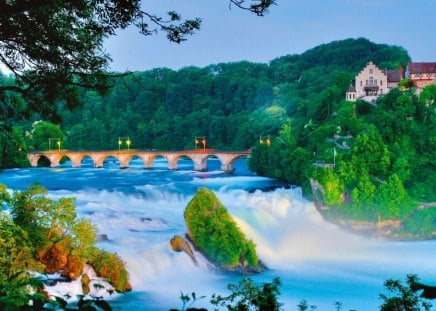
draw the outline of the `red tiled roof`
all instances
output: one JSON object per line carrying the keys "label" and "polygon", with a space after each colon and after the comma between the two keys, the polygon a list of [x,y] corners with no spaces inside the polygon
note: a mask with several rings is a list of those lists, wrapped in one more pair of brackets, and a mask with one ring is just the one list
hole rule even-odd
{"label": "red tiled roof", "polygon": [[354,86],[354,85],[351,84],[348,89],[347,92],[356,92],[356,90]]}
{"label": "red tiled roof", "polygon": [[411,74],[414,73],[436,73],[436,62],[426,62],[416,63],[412,62],[407,64],[407,69]]}
{"label": "red tiled roof", "polygon": [[396,70],[388,70],[386,71],[387,77],[387,81],[390,82],[398,82],[403,78],[402,75],[402,70],[398,69],[394,69]]}

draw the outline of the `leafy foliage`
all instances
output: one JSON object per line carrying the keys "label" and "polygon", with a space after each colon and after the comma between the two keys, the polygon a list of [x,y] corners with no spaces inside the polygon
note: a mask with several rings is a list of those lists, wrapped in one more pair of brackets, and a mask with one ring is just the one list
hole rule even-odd
{"label": "leafy foliage", "polygon": [[30,132],[27,137],[29,149],[38,150],[55,150],[63,147],[65,142],[65,136],[60,127],[61,126],[45,121],[36,121],[32,124],[32,128]]}
{"label": "leafy foliage", "polygon": [[5,168],[20,167],[25,167],[29,165],[28,161],[26,157],[27,146],[25,141],[24,134],[22,128],[17,126],[13,126],[10,131],[0,131],[0,145],[4,147],[0,151],[0,160],[1,166]]}
{"label": "leafy foliage", "polygon": [[124,264],[117,255],[100,251],[96,248],[97,236],[97,228],[86,219],[76,219],[75,204],[75,198],[62,198],[58,200],[54,200],[47,197],[47,190],[37,185],[32,185],[27,189],[10,195],[4,185],[0,185],[0,207],[9,209],[10,213],[0,212],[0,309],[5,310],[16,310],[26,305],[31,300],[35,302],[35,309],[39,303],[47,298],[36,291],[43,286],[38,279],[31,275],[32,272],[50,273],[61,272],[65,277],[76,278],[80,276],[86,263],[94,264],[101,270],[102,276],[110,279],[118,291],[129,290],[128,277]]}
{"label": "leafy foliage", "polygon": [[[113,84],[113,80],[131,73],[118,74],[106,72],[111,59],[103,47],[104,39],[129,26],[135,26],[142,35],[147,36],[162,31],[170,42],[180,43],[200,29],[201,18],[182,19],[181,15],[170,9],[164,17],[142,9],[144,1],[137,0],[119,1],[50,1],[44,0],[39,1],[0,1],[0,61],[11,73],[9,78],[0,74],[0,125],[1,133],[6,135],[0,135],[1,148],[0,167],[22,164],[7,159],[5,163],[3,157],[12,158],[6,151],[11,149],[3,143],[12,131],[12,127],[24,121],[43,119],[59,124],[61,120],[60,115],[63,110],[76,108],[81,105],[81,97],[85,89],[104,94]],[[260,16],[265,14],[271,6],[275,4],[276,0],[229,0],[229,3]]]}
{"label": "leafy foliage", "polygon": [[129,282],[129,276],[124,263],[120,257],[116,254],[103,251],[100,251],[93,259],[90,263],[94,268],[98,275],[107,279],[114,287],[117,291],[122,292],[127,291],[131,289]]}
{"label": "leafy foliage", "polygon": [[280,293],[279,289],[281,282],[279,278],[274,278],[271,283],[265,283],[261,286],[255,286],[250,278],[240,280],[239,284],[229,284],[228,288],[231,292],[230,296],[213,295],[211,301],[213,305],[225,307],[230,311],[250,311],[248,310],[257,311],[279,311],[282,304],[279,302],[277,297]]}
{"label": "leafy foliage", "polygon": [[411,234],[419,236],[429,236],[434,234],[436,226],[436,208],[432,207],[434,208],[430,208],[423,210],[419,210],[414,213],[404,221],[404,231]]}
{"label": "leafy foliage", "polygon": [[380,298],[383,300],[383,304],[379,307],[381,311],[389,311],[398,310],[413,311],[417,310],[430,311],[432,306],[428,301],[419,297],[417,293],[414,289],[414,285],[419,281],[418,277],[415,275],[407,275],[407,285],[402,284],[400,281],[391,279],[384,282],[384,284],[390,294],[389,296],[384,294],[380,294]]}
{"label": "leafy foliage", "polygon": [[[436,88],[432,85],[428,86],[418,95],[411,89],[394,89],[384,96],[380,97],[376,105],[370,105],[364,102],[347,102],[342,99],[343,93],[335,93],[334,87],[340,87],[336,86],[329,86],[317,95],[310,96],[305,93],[305,101],[301,101],[291,118],[292,129],[291,133],[292,139],[283,140],[283,133],[279,132],[278,138],[271,138],[271,145],[258,145],[253,148],[250,166],[260,174],[283,179],[303,186],[307,195],[310,188],[304,185],[309,178],[317,179],[324,188],[324,204],[331,206],[328,214],[358,220],[398,219],[403,222],[403,229],[414,227],[415,210],[419,202],[434,202],[436,190],[434,160],[436,155],[434,146],[435,128],[434,110],[431,106],[434,102]],[[428,212],[426,223],[429,227],[435,220]],[[323,53],[323,48],[316,48],[308,54],[316,52]],[[297,150],[304,150],[304,160],[298,155]],[[294,167],[299,167],[294,173],[285,174]],[[392,51],[392,58],[400,56]],[[424,230],[431,236],[431,230]],[[401,64],[401,57],[396,60]]]}
{"label": "leafy foliage", "polygon": [[255,250],[254,242],[245,238],[230,215],[212,191],[203,188],[198,190],[185,209],[184,215],[189,234],[191,239],[197,247],[204,251],[207,256],[213,261],[223,266],[228,266],[232,267],[240,265],[258,266],[259,262]]}
{"label": "leafy foliage", "polygon": [[75,207],[75,198],[61,198],[58,202],[47,197],[47,190],[36,184],[34,184],[24,191],[14,193],[11,206],[11,214],[15,223],[29,233],[33,245],[36,247],[42,246],[44,242],[56,240],[63,235],[68,234],[76,218]]}

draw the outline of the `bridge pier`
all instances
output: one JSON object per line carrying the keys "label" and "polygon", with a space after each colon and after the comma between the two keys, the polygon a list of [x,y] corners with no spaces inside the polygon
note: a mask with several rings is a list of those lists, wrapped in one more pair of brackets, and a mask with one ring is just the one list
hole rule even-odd
{"label": "bridge pier", "polygon": [[99,161],[94,161],[94,167],[97,168],[103,168],[103,160]]}
{"label": "bridge pier", "polygon": [[82,157],[79,155],[71,155],[70,159],[71,161],[72,167],[75,168],[79,168],[81,167],[81,163]]}
{"label": "bridge pier", "polygon": [[168,169],[171,170],[176,170],[178,169],[177,162],[173,163],[175,162],[172,162],[168,161]]}
{"label": "bridge pier", "polygon": [[38,161],[40,157],[41,156],[38,156],[34,154],[29,153],[28,155],[27,153],[27,158],[30,163],[31,167],[37,167]]}
{"label": "bridge pier", "polygon": [[221,166],[221,170],[227,172],[232,172],[234,170],[233,165],[234,164],[222,164]]}
{"label": "bridge pier", "polygon": [[129,161],[120,161],[120,169],[130,168],[129,167]]}
{"label": "bridge pier", "polygon": [[167,159],[168,163],[168,169],[171,170],[177,170],[178,168],[177,161],[178,163],[178,156],[176,155],[165,154],[167,155],[163,156]]}
{"label": "bridge pier", "polygon": [[55,161],[51,160],[50,165],[51,168],[59,167],[60,166],[59,161]]}
{"label": "bridge pier", "polygon": [[197,171],[207,171],[207,161],[194,161],[194,170]]}

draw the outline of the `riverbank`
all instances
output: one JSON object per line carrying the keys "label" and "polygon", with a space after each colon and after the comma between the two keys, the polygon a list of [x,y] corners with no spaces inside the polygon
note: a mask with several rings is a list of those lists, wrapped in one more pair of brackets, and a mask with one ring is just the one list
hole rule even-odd
{"label": "riverbank", "polygon": [[373,238],[382,239],[386,239],[394,241],[401,241],[436,240],[436,231],[428,235],[420,235],[414,234],[410,232],[402,232],[402,221],[393,219],[378,222],[362,221],[354,220],[336,219],[332,219],[323,215],[325,220],[336,225],[345,230],[359,235],[368,236]]}
{"label": "riverbank", "polygon": [[436,211],[436,202],[420,203],[418,207],[408,216],[402,220],[398,219],[387,219],[381,220],[380,217],[377,221],[349,219],[340,214],[339,209],[335,209],[332,213],[332,207],[328,206],[325,201],[325,191],[318,181],[311,179],[310,183],[312,195],[311,199],[314,203],[317,209],[325,220],[336,225],[345,230],[356,234],[379,239],[386,239],[396,241],[432,240],[436,239],[436,219],[433,218],[429,221],[435,223],[432,227],[432,231],[424,234],[418,234],[410,230],[405,224],[411,219],[419,213],[423,211]]}

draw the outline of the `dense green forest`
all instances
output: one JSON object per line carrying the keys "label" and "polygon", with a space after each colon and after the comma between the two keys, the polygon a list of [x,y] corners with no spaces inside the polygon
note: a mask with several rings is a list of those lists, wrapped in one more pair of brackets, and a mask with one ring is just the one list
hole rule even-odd
{"label": "dense green forest", "polygon": [[[133,73],[113,80],[114,87],[103,97],[94,91],[82,90],[81,107],[71,112],[62,105],[58,112],[62,118],[61,127],[65,135],[61,147],[73,149],[114,149],[118,147],[118,137],[130,137],[133,148],[177,149],[194,147],[194,137],[206,136],[208,147],[223,149],[244,149],[253,147],[260,136],[277,135],[283,125],[296,115],[315,115],[314,122],[322,122],[326,114],[334,112],[331,104],[342,101],[346,90],[355,74],[370,60],[374,62],[381,68],[395,68],[400,65],[404,66],[410,59],[406,51],[399,47],[377,44],[361,38],[338,41],[316,47],[300,55],[291,55],[278,58],[265,65],[247,62],[215,64],[203,68],[189,67],[176,71],[165,68]],[[33,149],[47,148],[47,142],[27,139],[27,147]],[[28,122],[15,123],[23,133],[27,132],[27,138],[31,138],[32,124]],[[35,109],[32,122],[40,119],[44,112]],[[13,84],[9,77],[0,76],[0,84]],[[9,117],[6,122],[15,121],[13,111],[8,111]],[[297,127],[305,121],[298,117],[292,127]],[[25,103],[16,103],[16,110]],[[24,145],[23,141],[15,144]]]}
{"label": "dense green forest", "polygon": [[[55,125],[45,122],[17,122],[11,110],[9,119],[12,129],[8,134],[2,133],[2,167],[19,166],[25,162],[25,151],[29,149],[48,149],[48,137],[59,137],[63,148],[97,150],[118,148],[118,137],[129,137],[132,149],[184,149],[195,148],[195,136],[206,136],[207,148],[226,149],[252,149],[251,168],[261,175],[277,178],[290,183],[303,186],[307,195],[311,194],[309,183],[310,178],[321,185],[323,204],[330,206],[330,212],[354,219],[409,219],[407,226],[424,234],[430,234],[435,226],[434,208],[425,209],[410,219],[419,203],[436,201],[435,169],[434,162],[436,149],[434,109],[436,86],[427,87],[418,97],[412,88],[393,89],[388,95],[381,97],[375,106],[359,101],[354,103],[345,101],[345,93],[355,75],[371,60],[380,68],[393,69],[405,66],[411,59],[402,47],[371,43],[368,39],[360,38],[332,42],[316,47],[301,54],[280,57],[267,64],[244,62],[216,64],[202,68],[188,67],[176,71],[163,68],[129,74],[113,80],[114,87],[103,97],[94,91],[83,90],[81,94],[82,106],[77,110],[60,109],[62,123]],[[0,84],[13,84],[9,77],[0,77]],[[37,112],[31,121],[38,121],[42,113]]]}
{"label": "dense green forest", "polygon": [[114,81],[114,86],[107,96],[102,97],[93,92],[84,92],[82,96],[83,107],[73,112],[62,112],[63,121],[62,126],[67,138],[66,146],[75,149],[110,149],[117,148],[118,137],[130,137],[133,148],[177,149],[194,147],[194,137],[199,136],[206,136],[208,147],[223,149],[242,149],[251,148],[261,136],[276,135],[282,126],[298,111],[303,114],[305,110],[318,116],[314,121],[322,123],[323,113],[318,114],[316,110],[323,110],[323,102],[340,102],[355,73],[371,60],[378,64],[381,68],[396,68],[400,63],[403,67],[410,59],[406,52],[398,47],[375,44],[365,39],[350,39],[319,46],[302,54],[282,57],[274,60],[269,64],[258,64],[246,62],[215,64],[203,68],[189,67],[176,71],[164,68],[159,68],[143,72],[137,72]]}

